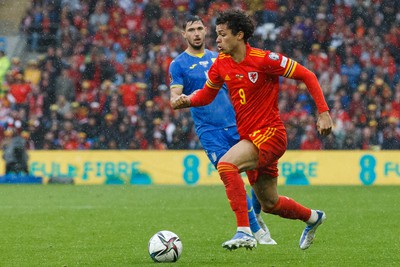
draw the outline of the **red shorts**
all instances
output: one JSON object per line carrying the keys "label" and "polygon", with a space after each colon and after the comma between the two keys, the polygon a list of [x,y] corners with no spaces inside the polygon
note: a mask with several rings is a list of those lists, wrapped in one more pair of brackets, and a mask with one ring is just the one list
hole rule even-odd
{"label": "red shorts", "polygon": [[287,145],[287,140],[286,131],[284,127],[275,128],[271,127],[267,127],[260,130],[255,131],[248,136],[248,140],[258,147],[259,153],[258,167],[254,170],[246,171],[250,184],[254,184],[257,180],[258,175],[264,174],[273,177],[278,177],[278,159],[285,153]]}

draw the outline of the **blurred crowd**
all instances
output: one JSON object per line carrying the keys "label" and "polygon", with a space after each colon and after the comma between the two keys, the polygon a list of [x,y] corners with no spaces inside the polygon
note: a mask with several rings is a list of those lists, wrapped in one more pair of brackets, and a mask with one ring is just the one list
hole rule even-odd
{"label": "blurred crowd", "polygon": [[18,58],[8,58],[4,51],[0,51],[0,139],[3,145],[13,136],[18,135],[26,139],[28,149],[63,149],[67,150],[86,149],[200,149],[201,145],[194,131],[192,119],[188,110],[174,111],[170,109],[168,68],[171,61],[187,47],[181,34],[181,26],[189,13],[201,16],[208,27],[207,49],[215,50],[215,20],[217,12],[230,8],[246,9],[253,16],[257,26],[256,35],[251,40],[251,45],[283,54],[310,68],[317,75],[331,110],[334,126],[333,134],[325,138],[319,137],[315,129],[316,109],[304,84],[282,77],[279,107],[288,132],[288,149],[318,150],[323,149],[400,149],[400,6],[396,0],[275,0],[233,1],[167,0],[34,0],[21,21],[20,30],[27,39],[27,49],[40,55],[28,61]]}

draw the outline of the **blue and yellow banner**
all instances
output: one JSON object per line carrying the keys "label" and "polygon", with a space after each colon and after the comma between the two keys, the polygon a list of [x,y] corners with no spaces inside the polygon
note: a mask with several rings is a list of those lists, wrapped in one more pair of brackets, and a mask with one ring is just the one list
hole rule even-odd
{"label": "blue and yellow banner", "polygon": [[304,151],[288,151],[281,159],[279,165],[280,183],[291,184],[331,185],[370,185],[374,184],[385,185],[400,185],[400,151]]}
{"label": "blue and yellow banner", "polygon": [[[75,184],[174,184],[203,185],[222,184],[217,172],[203,151],[29,151],[29,165],[30,175],[42,177],[45,184],[50,178],[73,179]],[[400,151],[287,151],[279,163],[279,184],[303,185],[400,185]],[[0,169],[5,170],[4,162],[0,162]]]}

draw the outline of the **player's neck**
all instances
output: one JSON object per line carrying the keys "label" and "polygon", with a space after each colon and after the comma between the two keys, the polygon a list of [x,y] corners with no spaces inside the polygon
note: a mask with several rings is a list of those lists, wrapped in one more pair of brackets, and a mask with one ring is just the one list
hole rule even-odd
{"label": "player's neck", "polygon": [[193,47],[188,47],[186,50],[187,53],[195,56],[203,55],[205,51],[205,49],[203,48],[197,49],[191,48]]}
{"label": "player's neck", "polygon": [[247,51],[246,50],[246,46],[245,44],[243,45],[236,46],[238,47],[232,51],[231,56],[233,60],[237,63],[239,63],[243,61],[245,59]]}

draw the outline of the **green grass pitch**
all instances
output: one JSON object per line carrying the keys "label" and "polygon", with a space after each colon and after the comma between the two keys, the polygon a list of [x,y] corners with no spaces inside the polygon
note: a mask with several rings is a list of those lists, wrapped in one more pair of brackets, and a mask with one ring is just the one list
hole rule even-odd
{"label": "green grass pitch", "polygon": [[183,253],[178,262],[164,265],[181,266],[381,266],[400,266],[400,186],[279,186],[280,194],[290,196],[306,206],[325,210],[327,214],[327,221],[318,229],[314,243],[306,252],[299,249],[298,242],[305,223],[264,214],[264,218],[278,244],[274,246],[259,245],[255,250],[225,251],[220,244],[232,237],[235,231],[235,220],[226,198],[223,186],[80,186],[58,185],[1,185],[0,190],[0,266],[156,266],[147,253],[148,239],[159,230],[169,230],[178,234],[183,242]]}

